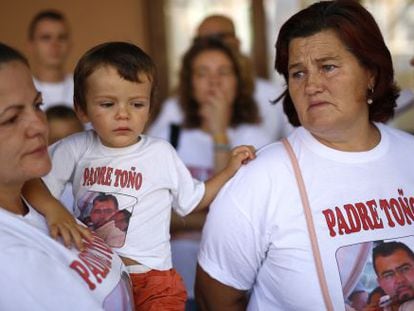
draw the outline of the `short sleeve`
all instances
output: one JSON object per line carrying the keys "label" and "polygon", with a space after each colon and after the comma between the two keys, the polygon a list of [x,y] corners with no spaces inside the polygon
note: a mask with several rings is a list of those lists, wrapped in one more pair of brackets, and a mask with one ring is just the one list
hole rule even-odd
{"label": "short sleeve", "polygon": [[248,214],[244,212],[239,200],[236,200],[238,191],[244,192],[243,199],[243,205],[247,205],[252,204],[253,197],[249,196],[243,185],[240,184],[236,174],[236,179],[234,179],[222,189],[210,208],[207,220],[204,226],[198,260],[201,267],[213,278],[226,285],[242,290],[247,290],[251,288],[253,284],[263,256],[263,239],[261,239],[262,233],[256,228],[261,224],[254,224]]}
{"label": "short sleeve", "polygon": [[172,191],[173,201],[172,205],[174,209],[180,216],[184,216],[190,213],[199,203],[202,199],[204,195],[205,191],[205,184],[202,182],[192,177],[190,172],[178,156],[175,150],[171,146],[172,160],[172,169],[171,174],[173,181],[174,185]]}
{"label": "short sleeve", "polygon": [[49,153],[52,163],[52,170],[45,176],[42,179],[51,192],[56,198],[60,198],[63,193],[65,186],[68,182],[72,182],[72,180],[76,164],[82,153],[85,148],[86,132],[83,132],[78,134],[72,135],[62,140],[58,141],[49,147]]}

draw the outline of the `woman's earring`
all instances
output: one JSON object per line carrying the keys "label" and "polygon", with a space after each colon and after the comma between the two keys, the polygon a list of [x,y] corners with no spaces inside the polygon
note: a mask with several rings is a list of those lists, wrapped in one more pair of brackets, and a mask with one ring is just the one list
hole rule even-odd
{"label": "woman's earring", "polygon": [[[368,97],[367,102],[368,105],[371,105],[373,103],[373,99],[371,97]],[[370,94],[370,96],[372,95],[374,91],[373,87],[371,87],[369,88]]]}

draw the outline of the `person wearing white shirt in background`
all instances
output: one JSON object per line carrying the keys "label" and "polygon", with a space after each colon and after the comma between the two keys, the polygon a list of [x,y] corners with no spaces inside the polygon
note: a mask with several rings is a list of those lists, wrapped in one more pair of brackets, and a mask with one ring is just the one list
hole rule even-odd
{"label": "person wearing white shirt in background", "polygon": [[73,109],[73,75],[65,72],[65,64],[71,48],[71,44],[69,26],[65,17],[61,12],[54,10],[44,10],[36,14],[30,23],[28,30],[28,43],[31,56],[31,64],[33,71],[35,87],[41,92],[44,104],[44,109],[62,102]]}
{"label": "person wearing white shirt in background", "polygon": [[[281,104],[272,104],[271,101],[278,97],[283,91],[282,85],[259,78],[255,76],[254,83],[255,90],[254,97],[258,105],[260,115],[262,120],[260,126],[274,139],[278,139],[289,134],[292,128],[285,115]],[[196,40],[208,37],[219,39],[240,54],[240,42],[236,35],[234,23],[229,17],[222,15],[210,15],[203,20],[198,27],[195,39]],[[172,123],[181,123],[183,119],[183,113],[176,97],[170,97],[163,104],[160,113],[149,128],[148,132],[150,135],[159,137],[161,132]],[[251,62],[246,56],[242,55],[243,65],[248,67],[245,72],[250,73]]]}
{"label": "person wearing white shirt in background", "polygon": [[[178,99],[183,112],[183,122],[172,127],[165,126],[163,131],[159,131],[159,137],[170,141],[176,149],[179,157],[190,171],[193,177],[200,180],[206,180],[223,167],[231,154],[230,149],[235,146],[246,144],[259,148],[271,142],[273,138],[267,132],[260,124],[261,120],[258,107],[253,95],[253,75],[245,75],[243,65],[238,53],[220,40],[212,38],[204,38],[196,41],[185,53],[183,57],[179,76]],[[189,299],[186,310],[194,310],[194,298],[193,286],[195,279],[195,271],[201,231],[207,211],[196,213],[183,218],[173,213],[171,229],[173,266],[182,275],[186,286]]]}

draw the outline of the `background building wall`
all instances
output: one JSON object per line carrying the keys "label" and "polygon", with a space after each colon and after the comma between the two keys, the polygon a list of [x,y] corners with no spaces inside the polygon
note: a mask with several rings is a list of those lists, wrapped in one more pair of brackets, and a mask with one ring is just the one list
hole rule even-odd
{"label": "background building wall", "polygon": [[69,1],[59,0],[10,0],[12,1],[0,0],[0,41],[19,49],[28,56],[27,41],[27,28],[33,16],[39,11],[45,9],[56,9],[63,12],[66,16],[69,22],[71,29],[73,45],[67,64],[67,70],[72,71],[78,59],[86,50],[99,43],[105,41],[113,40],[120,41],[128,41],[138,45],[148,52],[148,33],[144,2],[146,0],[89,0],[85,1],[81,0],[73,0]]}

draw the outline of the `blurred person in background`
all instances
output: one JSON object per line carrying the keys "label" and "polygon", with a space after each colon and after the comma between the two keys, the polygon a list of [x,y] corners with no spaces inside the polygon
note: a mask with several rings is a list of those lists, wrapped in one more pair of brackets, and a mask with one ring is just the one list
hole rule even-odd
{"label": "blurred person in background", "polygon": [[69,25],[63,13],[56,10],[44,10],[35,15],[29,25],[28,32],[28,43],[31,56],[34,80],[35,86],[42,94],[45,109],[53,105],[62,104],[73,108],[73,75],[65,72],[65,64],[71,48],[71,42]]}
{"label": "blurred person in background", "polygon": [[[260,126],[260,119],[259,111],[253,96],[253,83],[252,74],[244,78],[240,54],[221,41],[211,37],[207,37],[196,41],[185,53],[182,62],[178,91],[178,102],[183,112],[183,123],[167,126],[159,133],[159,137],[169,140],[176,149],[179,156],[190,171],[193,177],[200,180],[206,180],[223,168],[228,161],[233,147],[245,144],[252,145],[258,148],[269,143],[274,139]],[[195,274],[199,244],[202,229],[207,211],[197,212],[183,218],[174,213],[172,217],[172,241],[171,241],[173,265],[182,276],[186,285],[189,301],[187,305],[188,310],[193,308]]]}
{"label": "blurred person in background", "polygon": [[84,130],[84,126],[77,116],[74,110],[67,106],[60,104],[47,108],[45,112],[48,121],[49,131],[49,140],[48,142],[50,145],[61,139],[62,139],[72,134],[80,132]]}
{"label": "blurred person in background", "polygon": [[[271,101],[280,95],[283,91],[282,85],[274,82],[270,82],[261,78],[255,77],[252,67],[251,60],[246,56],[241,54],[240,47],[240,42],[236,34],[234,23],[229,17],[222,15],[209,15],[198,26],[194,40],[195,41],[206,38],[212,38],[223,42],[240,55],[242,70],[241,74],[246,80],[253,79],[254,85],[254,98],[257,104],[261,120],[259,125],[263,128],[272,139],[279,139],[287,135],[292,129],[283,111],[282,105],[272,105]],[[177,97],[171,97],[163,103],[160,113],[148,129],[149,134],[153,136],[160,136],[166,127],[169,127],[171,123],[182,123],[184,113],[182,106],[178,102]]]}

